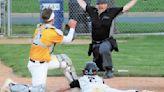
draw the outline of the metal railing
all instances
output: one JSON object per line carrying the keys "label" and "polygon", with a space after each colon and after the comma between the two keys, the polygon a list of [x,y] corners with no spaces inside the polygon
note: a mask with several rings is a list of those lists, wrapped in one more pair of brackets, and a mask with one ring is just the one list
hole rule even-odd
{"label": "metal railing", "polygon": [[6,1],[4,0],[0,0],[0,33],[1,35],[5,34],[6,26]]}

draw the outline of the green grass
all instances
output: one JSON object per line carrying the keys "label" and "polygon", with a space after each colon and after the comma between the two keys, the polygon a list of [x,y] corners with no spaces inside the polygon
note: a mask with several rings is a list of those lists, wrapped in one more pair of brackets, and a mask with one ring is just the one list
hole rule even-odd
{"label": "green grass", "polygon": [[19,13],[37,13],[35,12],[39,13],[40,11],[40,5],[39,1],[41,0],[12,0],[12,12]]}
{"label": "green grass", "polygon": [[[25,35],[32,36],[34,32],[37,27],[37,25],[33,25],[32,23],[32,25],[26,24],[20,24],[22,25],[16,24],[18,25],[12,25],[12,35],[21,35],[19,36],[23,35],[21,36]],[[63,27],[63,29],[64,29],[64,28]]]}
{"label": "green grass", "polygon": [[[40,11],[40,0],[12,0],[12,12],[17,13],[39,13]],[[68,0],[63,0],[64,2],[64,11],[68,11]]]}
{"label": "green grass", "polygon": [[[138,0],[137,4],[129,11],[138,12],[159,12],[164,11],[164,7],[163,6],[164,0]],[[118,1],[120,0],[115,0],[116,4],[116,6],[123,6],[128,2],[131,0],[124,0]]]}
{"label": "green grass", "polygon": [[[154,76],[164,76],[164,72],[160,70],[163,70],[164,68],[163,66],[164,62],[164,58],[163,56],[164,52],[163,48],[164,44],[163,43],[164,41],[163,36],[150,36],[146,37],[142,36],[144,37],[137,37],[129,40],[129,38],[124,38],[129,42],[121,43],[119,44],[120,48],[121,48],[118,56],[116,55],[118,54],[114,54],[114,65],[119,66],[116,68],[121,69],[126,69],[131,73],[126,75],[133,76],[147,76],[145,75]],[[122,74],[117,74],[120,75]]]}
{"label": "green grass", "polygon": [[[120,53],[114,52],[113,55],[113,62],[115,70],[114,74],[117,76],[164,76],[164,70],[163,72],[164,66],[164,56],[163,58],[164,52],[163,48],[164,46],[164,36],[141,36],[137,37],[126,37],[122,38],[118,37]],[[3,62],[4,63],[9,66],[12,67],[15,73],[22,76],[30,76],[30,75],[27,68],[28,56],[30,45],[15,45],[11,44],[7,45],[2,45],[1,43],[0,48],[0,57]],[[86,62],[91,60],[91,57],[88,57],[87,54],[88,45],[57,45],[54,52],[57,54],[58,53],[66,53],[72,60],[76,68],[78,74],[81,75],[81,70],[82,70],[85,63]],[[62,72],[57,72],[60,70],[51,70],[53,71],[49,71],[49,76],[59,76],[63,75]],[[127,73],[117,73],[119,72],[115,71],[119,69],[126,69],[130,71]]]}
{"label": "green grass", "polygon": [[164,23],[117,23],[116,28],[117,26],[118,31],[122,33],[145,33],[160,32],[164,32]]}
{"label": "green grass", "polygon": [[[37,13],[35,12],[39,13],[40,11],[40,3],[39,1],[41,0],[12,0],[12,12],[19,13]],[[149,11],[153,12],[156,11],[154,12],[159,12],[164,11],[164,9],[163,5],[164,1],[162,0],[138,0],[138,2],[134,8],[133,7],[131,11],[136,12],[146,12],[144,11],[149,12],[147,11],[151,12]],[[130,1],[128,0],[115,0],[116,4],[116,6],[123,6]],[[64,11],[67,12],[68,12],[69,8],[68,10],[68,1],[70,0],[63,0],[64,2]],[[95,0],[94,1],[90,0],[93,2],[91,3],[95,3]]]}
{"label": "green grass", "polygon": [[12,34],[28,34],[32,35],[34,32],[37,26],[35,25],[14,25],[12,26],[13,30],[12,28]]}
{"label": "green grass", "polygon": [[[7,45],[0,45],[1,49],[0,47],[0,54],[4,54],[0,56],[1,60],[5,62],[4,63],[13,68],[14,72],[19,75],[22,76],[29,76],[29,73],[27,68],[26,67],[28,61],[28,57],[30,46],[31,45],[16,45],[11,44]],[[78,70],[79,72],[83,67],[83,63],[86,61],[90,60],[88,56],[86,54],[87,49],[87,45],[62,45],[58,46],[57,44],[57,48],[56,46],[55,51],[56,55],[58,53],[65,53],[72,58],[73,61],[77,64],[76,67]],[[49,75],[54,75],[54,70],[52,71],[50,71]],[[55,72],[55,74],[60,75],[61,75],[61,72]],[[82,56],[84,57],[86,58],[82,58]],[[80,71],[79,73],[81,73]]]}
{"label": "green grass", "polygon": [[[149,24],[143,23],[130,23],[132,24],[128,23],[117,23],[116,28],[117,26],[118,31],[122,33],[142,33],[147,32],[145,33],[160,32],[164,32],[164,23],[147,23]],[[32,34],[33,34],[36,27],[36,25],[13,25],[12,34],[21,35],[28,35],[32,36]]]}

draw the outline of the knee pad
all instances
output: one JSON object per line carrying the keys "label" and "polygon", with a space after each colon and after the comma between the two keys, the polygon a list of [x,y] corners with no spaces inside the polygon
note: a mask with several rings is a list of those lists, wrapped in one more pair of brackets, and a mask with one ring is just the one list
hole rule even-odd
{"label": "knee pad", "polygon": [[[75,69],[71,60],[66,54],[60,54],[55,56],[57,57],[57,58],[61,65],[61,69],[62,67],[64,69],[64,73],[67,78],[69,82],[71,82],[76,79],[77,79],[77,75]],[[65,67],[63,67],[64,65],[65,63]]]}
{"label": "knee pad", "polygon": [[41,85],[37,86],[32,86],[30,90],[30,92],[46,92],[46,90],[45,86]]}
{"label": "knee pad", "polygon": [[58,61],[60,64],[60,68],[65,68],[69,66],[72,66],[72,62],[70,58],[65,54],[59,54],[57,55],[51,55],[51,59],[55,61]]}
{"label": "knee pad", "polygon": [[66,62],[67,65],[70,66],[72,65],[72,62],[70,58],[65,54],[60,54],[55,56],[57,57],[57,58],[59,62]]}

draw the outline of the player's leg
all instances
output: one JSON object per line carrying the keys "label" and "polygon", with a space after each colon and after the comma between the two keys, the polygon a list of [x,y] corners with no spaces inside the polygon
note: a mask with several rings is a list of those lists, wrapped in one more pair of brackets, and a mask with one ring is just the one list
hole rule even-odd
{"label": "player's leg", "polygon": [[30,90],[28,85],[21,84],[17,84],[11,83],[9,84],[11,92],[29,92]]}
{"label": "player's leg", "polygon": [[134,90],[121,90],[109,87],[108,85],[104,84],[99,86],[103,89],[105,90],[102,92],[138,92],[140,91]]}
{"label": "player's leg", "polygon": [[99,71],[104,71],[102,57],[100,56],[99,49],[99,44],[94,44],[93,47],[93,63],[94,61],[99,69]]}
{"label": "player's leg", "polygon": [[61,61],[61,62],[65,62],[66,63],[66,67],[64,68],[62,69],[64,69],[64,73],[67,78],[69,81],[69,82],[73,82],[71,81],[78,79],[74,66],[71,59],[65,54],[59,54],[61,55],[57,55],[58,59],[62,60]]}
{"label": "player's leg", "polygon": [[99,48],[100,55],[102,56],[103,62],[103,66],[105,70],[105,72],[104,77],[107,78],[113,77],[113,73],[112,68],[113,68],[112,61],[111,46],[112,45],[108,42],[110,41],[106,41],[102,43]]}
{"label": "player's leg", "polygon": [[109,88],[109,90],[104,92],[138,92],[140,91],[134,90],[120,90],[112,88]]}
{"label": "player's leg", "polygon": [[22,84],[18,84],[11,80],[12,79],[7,79],[4,83],[0,91],[1,92],[29,92],[29,86]]}
{"label": "player's leg", "polygon": [[48,65],[50,66],[48,67],[49,69],[60,68],[64,69],[64,73],[67,78],[69,82],[71,82],[75,79],[77,79],[77,75],[74,67],[70,58],[65,54],[61,54],[57,55],[53,55],[52,56],[51,55],[52,59],[49,63]]}
{"label": "player's leg", "polygon": [[37,62],[33,63],[34,62],[29,61],[28,66],[28,68],[31,74],[32,78],[32,84],[31,91],[29,92],[45,92],[46,88],[46,81],[47,77],[48,63],[44,62],[46,63],[41,63]]}

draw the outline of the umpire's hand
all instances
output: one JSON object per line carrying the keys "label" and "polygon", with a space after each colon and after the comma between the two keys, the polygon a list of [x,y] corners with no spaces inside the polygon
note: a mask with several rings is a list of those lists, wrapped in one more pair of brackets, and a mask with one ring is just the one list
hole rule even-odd
{"label": "umpire's hand", "polygon": [[70,19],[68,23],[68,25],[70,28],[74,28],[75,30],[77,23],[77,21],[73,19]]}

